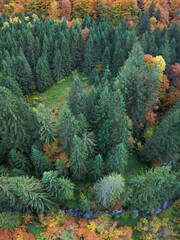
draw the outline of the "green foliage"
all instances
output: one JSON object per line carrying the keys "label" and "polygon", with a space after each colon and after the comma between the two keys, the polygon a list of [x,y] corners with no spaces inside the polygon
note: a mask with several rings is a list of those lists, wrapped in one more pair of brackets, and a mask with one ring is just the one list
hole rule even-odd
{"label": "green foliage", "polygon": [[89,199],[87,198],[83,198],[85,199],[81,199],[79,207],[81,210],[87,212],[85,211],[90,211],[91,205],[91,203]]}
{"label": "green foliage", "polygon": [[44,185],[46,190],[51,197],[51,198],[61,202],[64,201],[72,199],[73,195],[74,188],[74,184],[68,179],[66,179],[63,177],[60,178],[59,176],[59,172],[57,171],[48,171],[50,172],[45,172],[43,175],[42,182]]}
{"label": "green foliage", "polygon": [[42,155],[44,154],[34,147],[33,145],[32,149],[31,160],[33,164],[35,170],[35,174],[38,178],[42,177],[42,176],[44,172],[52,170],[52,164],[50,159]]}
{"label": "green foliage", "polygon": [[145,173],[135,176],[130,179],[129,180],[129,185],[132,189],[132,197],[129,203],[132,209],[138,209],[144,211],[152,211],[161,201],[165,201],[171,199],[176,196],[180,187],[179,183],[178,183],[176,174],[174,172],[170,172],[170,167],[160,167],[158,168],[146,170]]}
{"label": "green foliage", "polygon": [[64,177],[62,176],[67,177],[68,175],[68,169],[64,162],[62,160],[58,159],[56,161],[56,169],[61,177]]}
{"label": "green foliage", "polygon": [[123,143],[116,145],[110,152],[109,151],[107,162],[107,166],[106,166],[108,174],[109,173],[114,172],[123,174],[127,165],[128,155],[128,153]]}
{"label": "green foliage", "polygon": [[37,116],[40,127],[39,133],[40,137],[40,140],[44,143],[42,144],[46,144],[53,143],[55,141],[55,137],[59,136],[58,135],[58,128],[56,124],[55,120],[52,115],[51,115],[49,110],[43,104],[39,104],[38,109],[38,111]]}
{"label": "green foliage", "polygon": [[66,230],[65,229],[62,233],[61,238],[64,240],[72,240],[73,238],[73,233]]}
{"label": "green foliage", "polygon": [[71,153],[71,163],[70,170],[72,174],[72,177],[77,180],[85,180],[86,176],[88,172],[87,163],[88,152],[87,151],[87,147],[79,137],[75,135],[73,139],[73,145]]}
{"label": "green foliage", "polygon": [[21,171],[25,174],[25,173],[29,173],[31,166],[30,162],[27,159],[21,152],[17,151],[14,149],[10,151],[10,155],[9,160],[10,165],[15,169],[17,169]]}
{"label": "green foliage", "polygon": [[92,178],[95,182],[96,181],[102,177],[103,177],[104,171],[104,163],[101,155],[100,154],[96,156],[92,164],[92,174],[91,172]]}
{"label": "green foliage", "polygon": [[7,228],[9,230],[19,227],[21,225],[20,214],[15,212],[5,211],[1,213],[0,214],[0,228]]}
{"label": "green foliage", "polygon": [[97,202],[101,204],[102,206],[107,207],[108,207],[115,204],[115,202],[121,200],[121,196],[125,189],[125,182],[123,177],[119,174],[117,174],[113,173],[112,175],[106,176],[97,182],[95,183],[94,187],[93,187],[96,194]]}

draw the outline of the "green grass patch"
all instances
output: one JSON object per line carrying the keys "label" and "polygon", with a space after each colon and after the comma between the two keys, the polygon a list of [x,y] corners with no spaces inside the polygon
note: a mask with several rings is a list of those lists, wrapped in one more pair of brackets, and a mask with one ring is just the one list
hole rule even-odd
{"label": "green grass patch", "polygon": [[71,75],[65,78],[61,79],[58,80],[57,83],[55,83],[46,91],[42,93],[36,92],[32,95],[30,97],[30,103],[33,107],[37,107],[39,103],[43,103],[48,108],[52,110],[56,110],[61,111],[61,110],[65,103],[67,103],[69,94],[69,91],[71,87],[71,85],[75,77],[79,77],[82,80],[84,88],[87,89],[89,86],[87,77],[85,77],[85,75],[76,71],[73,71]]}

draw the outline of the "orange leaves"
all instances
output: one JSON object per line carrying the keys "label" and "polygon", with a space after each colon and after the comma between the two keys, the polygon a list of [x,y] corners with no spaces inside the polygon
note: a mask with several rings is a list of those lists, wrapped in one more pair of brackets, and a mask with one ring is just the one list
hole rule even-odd
{"label": "orange leaves", "polygon": [[0,239],[3,240],[35,240],[35,238],[33,234],[32,233],[28,233],[26,232],[27,228],[26,226],[22,225],[21,227],[13,229],[14,230],[9,230],[5,228],[0,228]]}
{"label": "orange leaves", "polygon": [[99,240],[103,239],[99,236],[98,237],[96,233],[84,228],[78,228],[76,232],[77,236],[81,238],[82,236],[84,240],[93,240],[91,239],[95,240]]}
{"label": "orange leaves", "polygon": [[170,76],[171,77],[173,86],[178,88],[179,90],[180,88],[180,65],[179,63],[175,63],[177,64],[171,66],[170,71],[171,69]]}
{"label": "orange leaves", "polygon": [[60,151],[61,143],[60,138],[57,138],[55,142],[54,141],[53,146],[50,142],[50,144],[46,144],[44,147],[44,149],[43,149],[46,155],[46,157],[50,158],[51,160],[55,162],[56,160],[57,159],[58,159]]}
{"label": "orange leaves", "polygon": [[68,0],[63,0],[61,10],[61,17],[62,17],[66,16],[65,17],[69,22],[71,19],[71,2]]}
{"label": "orange leaves", "polygon": [[154,66],[154,60],[152,59],[154,59],[152,55],[148,54],[147,53],[144,57],[146,65],[147,63],[150,69],[151,68]]}

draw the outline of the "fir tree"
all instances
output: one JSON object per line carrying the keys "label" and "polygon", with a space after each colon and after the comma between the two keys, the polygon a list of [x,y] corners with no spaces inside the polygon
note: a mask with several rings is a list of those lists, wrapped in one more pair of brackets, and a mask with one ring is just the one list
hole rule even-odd
{"label": "fir tree", "polygon": [[47,90],[47,88],[51,86],[52,82],[52,78],[51,73],[47,59],[45,57],[41,57],[38,61],[36,67],[36,84],[38,91],[42,92],[46,90]]}
{"label": "fir tree", "polygon": [[104,163],[101,155],[100,154],[96,156],[92,164],[92,174],[91,172],[92,178],[95,182],[96,181],[103,177],[104,169]]}
{"label": "fir tree", "polygon": [[110,51],[108,47],[106,47],[102,57],[102,71],[104,72],[105,71],[107,67],[111,67],[111,58]]}
{"label": "fir tree", "polygon": [[161,13],[160,8],[158,8],[155,14],[155,17],[157,21],[160,21],[161,15]]}
{"label": "fir tree", "polygon": [[62,78],[65,74],[62,63],[62,60],[63,62],[61,54],[59,50],[58,49],[54,57],[53,62],[53,71],[54,77],[56,80]]}
{"label": "fir tree", "polygon": [[95,66],[94,57],[93,44],[93,40],[91,34],[88,39],[88,40],[85,51],[84,56],[84,60],[83,69],[85,73],[89,75],[94,68]]}
{"label": "fir tree", "polygon": [[149,14],[151,18],[152,17],[155,11],[155,5],[153,0],[152,2],[149,10]]}
{"label": "fir tree", "polygon": [[71,72],[72,69],[71,62],[72,64],[71,59],[70,48],[68,42],[68,41],[65,36],[64,36],[62,40],[60,48],[62,59],[62,69],[64,70],[64,74],[67,75],[69,75]]}
{"label": "fir tree", "polygon": [[75,128],[75,120],[70,110],[65,106],[64,106],[61,113],[60,122],[60,135],[62,142],[62,151],[64,151],[69,155],[70,155],[72,146]]}
{"label": "fir tree", "polygon": [[59,172],[57,171],[48,171],[50,172],[45,172],[43,175],[42,182],[49,196],[51,196],[52,199],[58,201],[66,201],[72,199],[74,190],[74,185],[70,180],[63,177],[61,179],[59,176]]}
{"label": "fir tree", "polygon": [[45,144],[53,143],[55,141],[55,137],[58,136],[58,129],[54,119],[48,110],[43,104],[39,104],[38,108],[38,112],[37,116],[40,127],[39,133],[40,137],[40,140]]}
{"label": "fir tree", "polygon": [[129,185],[132,189],[132,198],[130,204],[132,209],[136,209],[144,211],[150,211],[154,210],[154,208],[158,206],[161,201],[167,201],[171,199],[176,196],[180,187],[179,183],[176,176],[173,172],[170,172],[170,167],[161,167],[157,168],[148,170],[140,175],[132,177],[129,181]]}
{"label": "fir tree", "polygon": [[45,157],[42,152],[41,152],[33,146],[32,149],[31,160],[35,170],[35,174],[38,178],[42,177],[42,176],[45,171],[49,171],[52,170],[52,165],[51,160]]}
{"label": "fir tree", "polygon": [[86,178],[87,172],[88,174],[87,162],[88,158],[87,160],[88,153],[87,155],[87,148],[83,142],[79,137],[75,135],[73,139],[73,145],[71,153],[71,163],[70,170],[72,174],[72,177],[76,180],[85,180]]}

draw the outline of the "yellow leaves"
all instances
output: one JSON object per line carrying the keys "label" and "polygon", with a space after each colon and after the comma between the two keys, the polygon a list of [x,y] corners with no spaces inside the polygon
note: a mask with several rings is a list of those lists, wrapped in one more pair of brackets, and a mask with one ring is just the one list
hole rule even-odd
{"label": "yellow leaves", "polygon": [[2,30],[6,28],[7,27],[9,27],[9,23],[8,22],[4,22],[3,27],[0,29]]}

